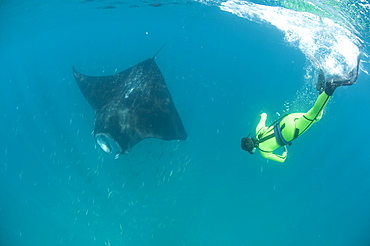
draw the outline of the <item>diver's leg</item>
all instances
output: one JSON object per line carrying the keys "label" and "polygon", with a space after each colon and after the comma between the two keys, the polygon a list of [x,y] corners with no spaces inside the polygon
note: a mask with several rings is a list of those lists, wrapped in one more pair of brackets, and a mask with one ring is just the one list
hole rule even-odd
{"label": "diver's leg", "polygon": [[322,115],[323,110],[326,106],[330,98],[330,97],[326,92],[322,92],[318,97],[315,102],[314,106],[306,113],[301,117],[303,117],[310,121],[313,120],[319,120],[316,118],[321,118],[321,113]]}
{"label": "diver's leg", "polygon": [[280,123],[281,131],[281,133],[283,137],[286,141],[291,141],[295,139],[296,131],[296,121],[301,118],[302,118],[304,114],[302,113],[292,113],[284,117]]}
{"label": "diver's leg", "polygon": [[324,109],[329,101],[330,97],[326,92],[322,92],[318,97],[313,107],[306,113],[297,119],[295,121],[296,128],[299,130],[298,133],[300,135],[304,132],[314,123],[321,119],[323,112]]}
{"label": "diver's leg", "polygon": [[282,131],[282,135],[286,141],[290,141],[296,138],[304,132],[314,123],[321,119],[322,113],[330,98],[331,97],[324,92],[322,92],[318,97],[313,107],[306,113],[293,113],[288,115],[284,118],[280,124],[281,126],[284,124],[286,125]]}

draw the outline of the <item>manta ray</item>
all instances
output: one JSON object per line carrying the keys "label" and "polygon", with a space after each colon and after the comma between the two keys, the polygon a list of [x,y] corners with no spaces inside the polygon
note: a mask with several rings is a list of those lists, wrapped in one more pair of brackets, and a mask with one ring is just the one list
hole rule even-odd
{"label": "manta ray", "polygon": [[94,136],[97,143],[104,152],[111,154],[113,149],[112,144],[118,149],[115,157],[118,158],[120,154],[129,153],[135,144],[146,138],[156,138],[164,140],[185,140],[187,135],[182,122],[174,104],[170,93],[167,87],[163,75],[154,60],[159,51],[153,56],[115,75],[96,77],[84,75],[80,73],[73,67],[73,73],[76,81],[82,93],[96,113],[95,120]]}

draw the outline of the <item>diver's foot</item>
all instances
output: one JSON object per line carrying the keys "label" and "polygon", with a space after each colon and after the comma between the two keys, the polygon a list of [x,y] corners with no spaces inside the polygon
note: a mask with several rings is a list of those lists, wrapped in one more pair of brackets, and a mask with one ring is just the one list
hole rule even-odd
{"label": "diver's foot", "polygon": [[355,83],[357,79],[357,74],[355,78],[355,74],[354,70],[356,69],[354,69],[349,73],[343,76],[341,76],[335,75],[330,77],[325,80],[325,75],[322,69],[320,69],[320,74],[319,72],[318,80],[316,86],[316,88],[320,93],[327,90],[334,91],[337,87],[342,86],[347,86],[351,85]]}
{"label": "diver's foot", "polygon": [[325,90],[324,88],[325,93],[329,96],[332,96],[335,90],[339,85],[337,85],[329,81],[328,81],[325,86]]}
{"label": "diver's foot", "polygon": [[345,77],[342,77],[335,75],[333,76],[332,76],[327,79],[327,83],[326,85],[330,84],[333,85],[338,86],[336,87],[343,86],[348,86],[353,84],[357,81],[352,81],[352,80]]}
{"label": "diver's foot", "polygon": [[325,83],[325,88],[324,90],[327,95],[332,96],[333,92],[334,94],[335,89],[341,86],[348,86],[353,84],[357,81],[345,78],[336,75],[328,78],[326,84]]}
{"label": "diver's foot", "polygon": [[329,78],[328,79],[326,83],[325,89],[325,93],[330,96],[334,93],[335,89],[341,86],[347,86],[352,85],[349,80],[338,78],[338,76],[334,76]]}

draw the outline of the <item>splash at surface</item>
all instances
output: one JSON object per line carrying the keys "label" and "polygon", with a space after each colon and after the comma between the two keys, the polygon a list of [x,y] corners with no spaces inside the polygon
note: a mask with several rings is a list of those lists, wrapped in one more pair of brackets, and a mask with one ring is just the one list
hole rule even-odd
{"label": "splash at surface", "polygon": [[220,4],[220,9],[231,13],[254,22],[266,22],[276,27],[284,33],[286,41],[291,45],[299,48],[314,65],[323,69],[327,75],[342,75],[347,73],[357,65],[357,58],[360,53],[359,45],[360,47],[361,40],[348,30],[330,19],[325,17],[321,17],[307,12],[300,12],[280,7],[267,6],[255,4],[247,1],[229,0]]}

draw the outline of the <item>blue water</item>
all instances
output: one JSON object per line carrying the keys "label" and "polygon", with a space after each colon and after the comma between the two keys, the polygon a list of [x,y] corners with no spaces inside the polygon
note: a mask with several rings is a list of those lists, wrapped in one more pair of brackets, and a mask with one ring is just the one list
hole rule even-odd
{"label": "blue water", "polygon": [[[253,131],[262,112],[267,112],[269,122],[275,121],[277,113],[308,110],[317,94],[312,84],[315,78],[307,75],[311,63],[296,45],[287,43],[283,32],[265,22],[251,21],[220,9],[217,3],[207,4],[192,2],[168,2],[156,7],[140,1],[125,2],[91,1],[4,1],[0,3],[0,98],[1,112],[0,134],[0,246],[37,245],[306,245],[345,245],[370,246],[370,133],[368,56],[370,39],[366,12],[352,31],[361,39],[362,63],[358,83],[336,91],[322,119],[290,146],[288,159],[283,164],[265,160],[257,153],[252,156],[240,149],[240,139]],[[134,147],[131,153],[123,155],[117,160],[97,148],[93,135],[94,113],[73,79],[72,66],[85,74],[98,76],[114,74],[153,56],[162,45],[173,38],[156,58],[189,136],[186,141],[165,141],[148,138]]]}

